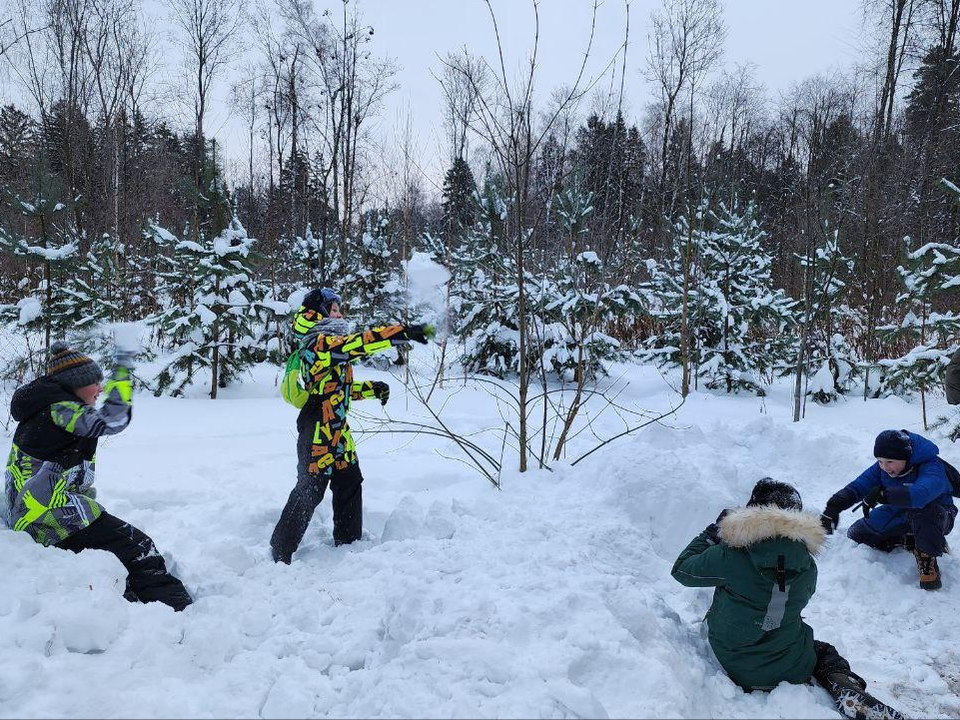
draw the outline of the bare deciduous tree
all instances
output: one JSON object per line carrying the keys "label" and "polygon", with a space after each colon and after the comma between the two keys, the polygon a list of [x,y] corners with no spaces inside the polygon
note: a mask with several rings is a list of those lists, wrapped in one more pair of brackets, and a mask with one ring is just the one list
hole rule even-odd
{"label": "bare deciduous tree", "polygon": [[364,23],[355,1],[343,0],[341,17],[334,23],[329,9],[323,13],[323,20],[317,18],[311,3],[304,0],[282,0],[281,8],[290,33],[308,48],[305,59],[312,69],[323,100],[323,115],[309,118],[323,142],[324,154],[329,163],[332,209],[338,220],[341,261],[346,258],[354,223],[368,188],[362,181],[360,170],[367,139],[365,134],[371,118],[379,112],[384,98],[396,88],[394,79],[397,69],[393,61],[385,58],[375,58],[367,47],[374,34],[374,28]]}
{"label": "bare deciduous tree", "polygon": [[[196,147],[195,154],[194,178],[199,194],[205,151],[205,132],[204,123],[210,101],[211,88],[216,78],[226,67],[233,57],[244,15],[244,0],[166,0],[174,22],[180,29],[178,40],[184,52],[184,61],[193,86],[190,98],[193,108]],[[196,211],[193,229],[195,234],[199,233],[199,211]]]}
{"label": "bare deciduous tree", "polygon": [[[689,94],[689,118],[685,170],[689,178],[692,155],[693,109],[696,89],[706,74],[721,57],[725,32],[722,15],[722,7],[719,0],[666,0],[663,10],[652,15],[652,29],[647,67],[648,76],[658,87],[663,107],[663,132],[661,141],[659,190],[660,194],[660,223],[673,212],[677,195],[678,181],[668,188],[668,151],[674,116],[681,93],[685,91]],[[688,236],[684,256],[683,301],[681,328],[682,393],[685,398],[690,388],[690,348],[688,308],[689,303],[692,238]]]}
{"label": "bare deciduous tree", "polygon": [[721,57],[726,32],[723,20],[722,7],[719,0],[666,0],[662,9],[651,14],[651,32],[646,77],[657,86],[663,108],[663,129],[661,141],[660,164],[661,209],[664,214],[672,210],[673,194],[667,191],[668,148],[678,102],[684,90],[692,95],[696,87]]}
{"label": "bare deciduous tree", "polygon": [[531,182],[534,158],[560,116],[579,101],[595,82],[585,82],[586,69],[593,45],[597,7],[594,1],[590,33],[576,77],[541,119],[535,115],[534,104],[540,35],[539,2],[531,1],[534,19],[533,43],[522,77],[517,86],[512,82],[507,71],[498,21],[490,0],[486,0],[497,45],[496,67],[485,60],[471,61],[469,53],[447,58],[444,64],[471,87],[476,97],[475,118],[463,118],[488,144],[508,185],[510,199],[508,217],[517,288],[519,382],[518,386],[519,416],[518,420],[519,470],[525,473],[528,465],[528,400],[531,377],[530,355],[532,336],[528,311],[527,282],[527,251],[538,223],[529,224]]}

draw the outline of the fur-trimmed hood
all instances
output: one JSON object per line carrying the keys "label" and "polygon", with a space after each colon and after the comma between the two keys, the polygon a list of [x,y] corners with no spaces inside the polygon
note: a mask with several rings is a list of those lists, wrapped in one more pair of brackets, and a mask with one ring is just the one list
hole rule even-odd
{"label": "fur-trimmed hood", "polygon": [[772,505],[738,508],[730,511],[719,523],[719,537],[728,546],[746,549],[764,540],[779,538],[803,542],[811,555],[816,555],[825,543],[826,534],[818,516],[811,513],[794,510],[786,510]]}

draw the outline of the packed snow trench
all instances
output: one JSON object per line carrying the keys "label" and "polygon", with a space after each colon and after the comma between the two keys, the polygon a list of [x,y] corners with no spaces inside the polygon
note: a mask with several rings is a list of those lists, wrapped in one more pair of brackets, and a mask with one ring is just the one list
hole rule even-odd
{"label": "packed snow trench", "polygon": [[[683,588],[668,573],[677,553],[724,508],[744,504],[755,481],[766,475],[798,485],[807,508],[819,510],[830,495],[869,465],[876,431],[902,427],[921,432],[919,408],[895,398],[866,402],[852,397],[830,407],[809,406],[804,421],[792,423],[788,386],[775,384],[767,398],[693,393],[676,414],[607,446],[580,463],[519,474],[509,456],[500,491],[460,461],[453,443],[427,436],[371,434],[361,436],[358,452],[364,475],[365,539],[351,546],[334,548],[329,496],[322,503],[291,566],[273,564],[268,539],[295,478],[295,415],[277,396],[277,369],[261,365],[247,383],[225,391],[220,399],[136,397],[131,428],[102,442],[98,456],[98,499],[112,512],[148,532],[197,600],[184,612],[122,600],[123,568],[110,554],[88,551],[78,555],[36,545],[24,532],[0,531],[0,716],[25,717],[837,717],[826,692],[813,686],[782,685],[770,693],[745,694],[726,677],[713,657],[701,622],[712,591]],[[960,716],[960,563],[956,554],[943,557],[944,590],[920,591],[913,557],[903,550],[889,555],[854,545],[842,532],[833,536],[819,559],[819,587],[805,614],[817,637],[834,643],[878,697],[913,717]],[[446,424],[462,433],[503,425],[495,404],[484,388],[451,383],[435,396]],[[678,400],[655,368],[616,366],[629,385],[617,401],[624,406],[664,411]],[[356,407],[355,427],[370,426],[370,418],[415,419],[423,414],[387,372],[358,367],[358,377],[391,380],[394,394],[384,410],[374,400]],[[615,415],[599,416],[593,429],[604,438],[624,428]],[[573,441],[570,458],[598,443],[588,430]],[[943,456],[960,465],[960,447],[940,445]],[[841,518],[842,530],[857,518],[848,511]]]}

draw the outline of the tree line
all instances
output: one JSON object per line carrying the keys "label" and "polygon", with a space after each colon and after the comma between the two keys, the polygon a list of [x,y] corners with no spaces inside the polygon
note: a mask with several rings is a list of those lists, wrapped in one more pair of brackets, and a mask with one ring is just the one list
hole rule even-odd
{"label": "tree line", "polygon": [[[396,62],[377,55],[377,37],[358,0],[330,3],[290,0],[244,7],[241,0],[170,0],[166,6],[184,70],[175,99],[154,97],[159,39],[139,19],[143,9],[133,0],[11,0],[0,22],[0,58],[22,101],[0,108],[0,240],[8,251],[0,261],[0,296],[9,322],[53,333],[95,321],[154,318],[160,345],[180,346],[194,333],[191,367],[216,367],[226,358],[269,346],[282,356],[282,319],[292,292],[307,285],[336,284],[360,319],[396,319],[411,315],[398,281],[413,252],[425,252],[450,270],[445,312],[456,341],[449,351],[475,372],[518,377],[521,408],[530,387],[549,372],[581,391],[607,359],[629,352],[681,367],[682,395],[697,385],[758,391],[777,374],[795,377],[798,419],[807,397],[827,401],[841,393],[929,392],[957,336],[958,208],[960,81],[957,36],[960,0],[864,0],[864,24],[876,52],[848,70],[809,77],[774,98],[757,80],[755,67],[724,64],[725,23],[719,0],[666,0],[653,11],[646,41],[631,40],[627,21],[622,46],[606,70],[621,88],[601,93],[586,60],[597,55],[591,28],[584,28],[584,64],[562,89],[539,87],[539,26],[520,74],[466,50],[444,56],[438,66],[447,169],[438,193],[421,171],[409,125],[386,158],[372,128],[396,82]],[[248,156],[228,167],[207,123],[213,88],[230,85],[233,111],[246,128]],[[645,108],[627,109],[622,86],[640,76],[656,93]],[[254,334],[226,321],[240,315],[259,328]]]}

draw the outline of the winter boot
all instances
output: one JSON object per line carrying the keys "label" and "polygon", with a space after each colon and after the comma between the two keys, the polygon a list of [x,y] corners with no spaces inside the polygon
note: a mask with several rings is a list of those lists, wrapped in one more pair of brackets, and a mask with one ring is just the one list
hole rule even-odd
{"label": "winter boot", "polygon": [[927,590],[936,590],[941,589],[942,585],[937,559],[919,550],[914,550],[914,554],[916,559],[920,578],[920,588]]}
{"label": "winter boot", "polygon": [[834,699],[836,708],[840,714],[853,720],[904,720],[904,716],[897,710],[883,703],[865,691],[866,684],[864,680],[852,672],[834,672],[817,679]]}

